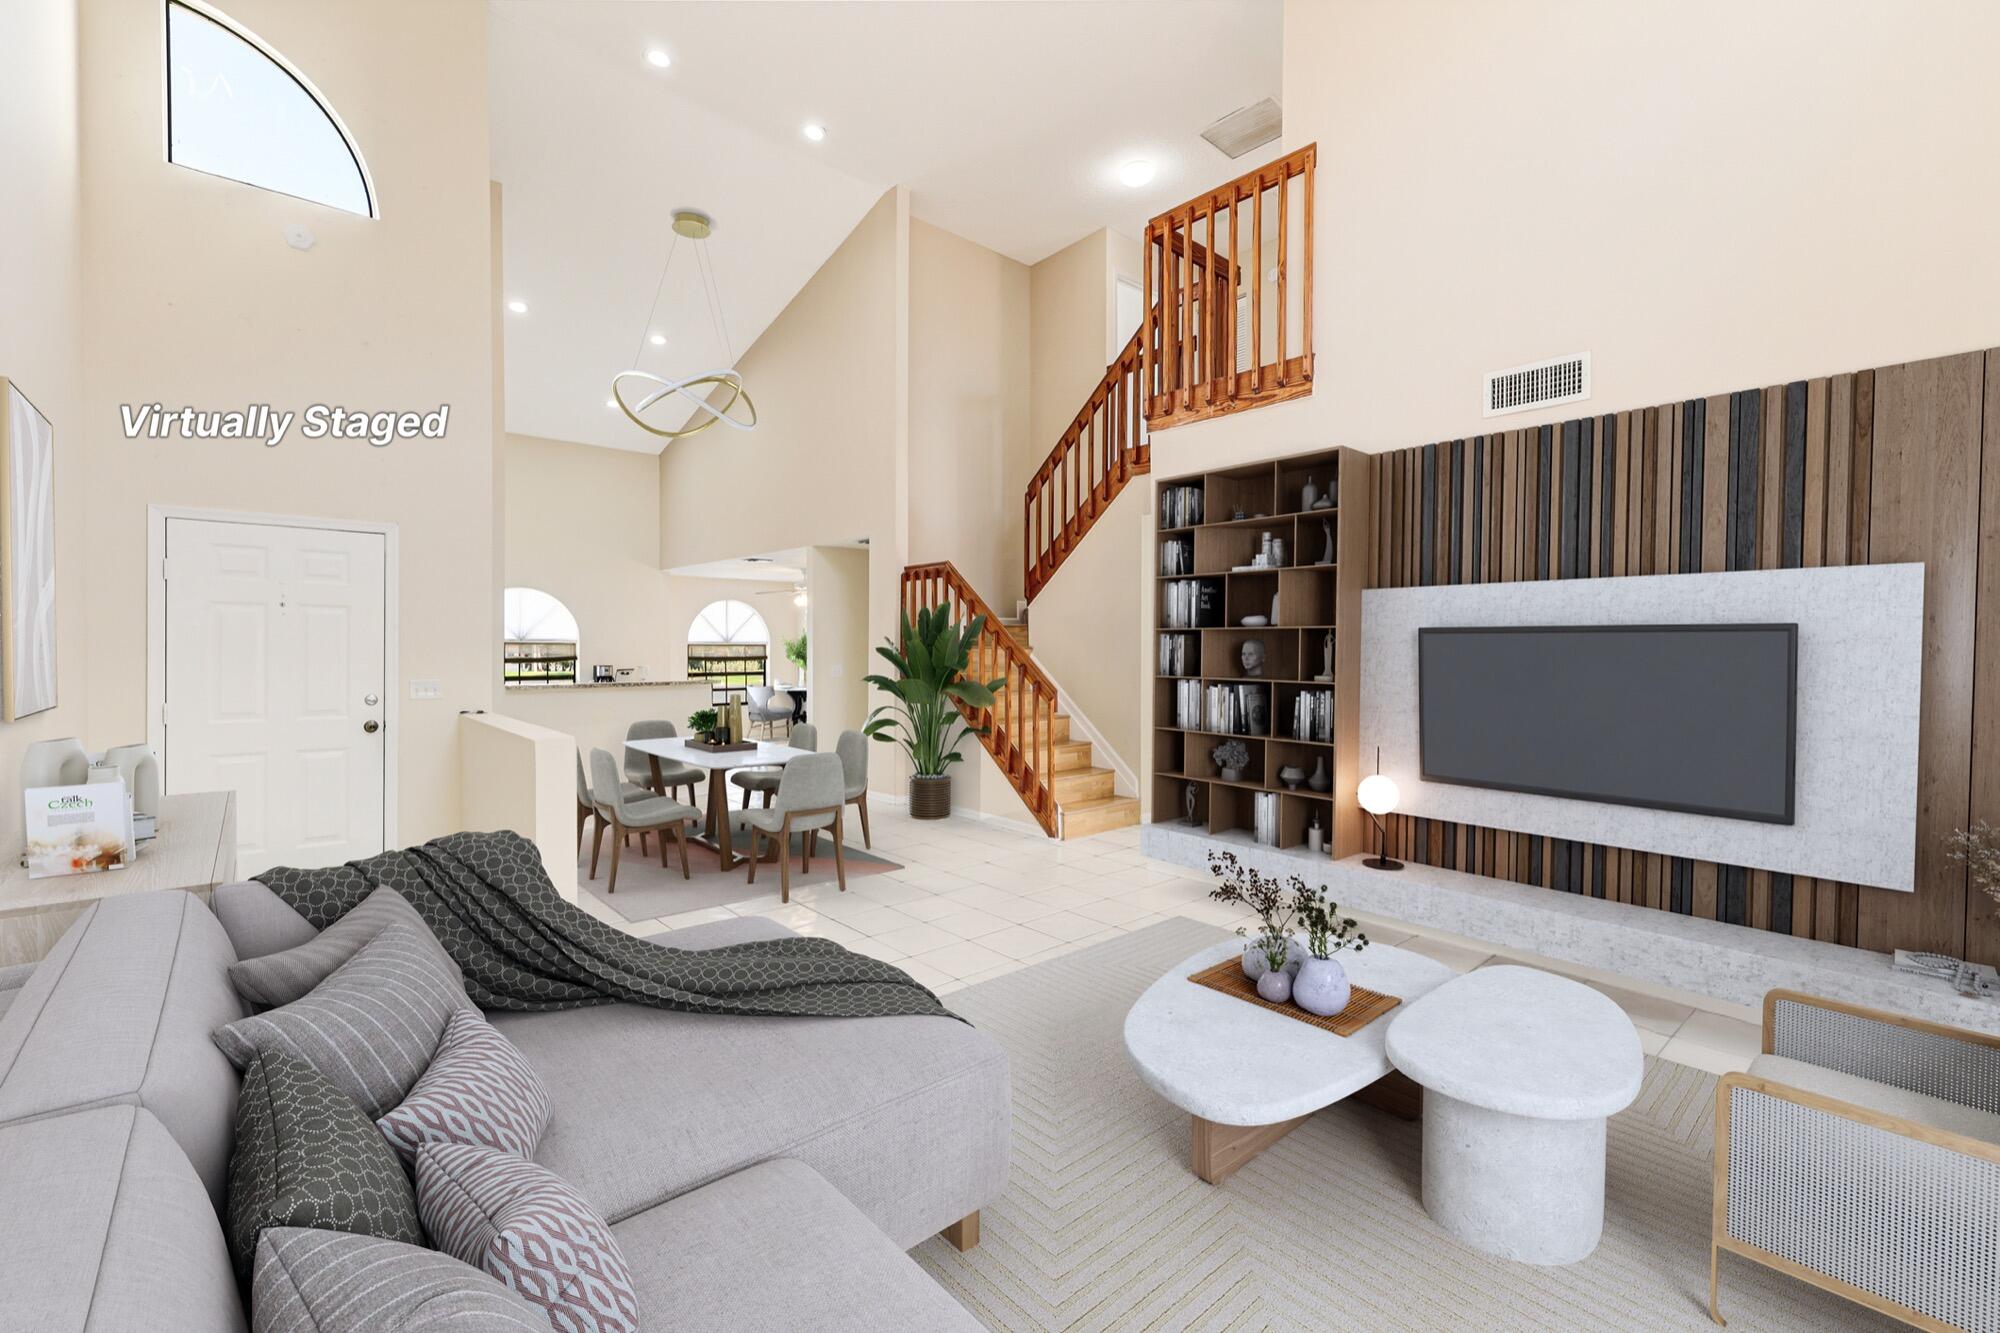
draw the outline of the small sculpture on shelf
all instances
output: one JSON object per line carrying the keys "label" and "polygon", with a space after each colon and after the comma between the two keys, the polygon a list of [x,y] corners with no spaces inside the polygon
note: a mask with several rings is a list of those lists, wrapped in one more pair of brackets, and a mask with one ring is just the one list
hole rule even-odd
{"label": "small sculpture on shelf", "polygon": [[1224,780],[1233,782],[1242,780],[1244,769],[1249,761],[1249,752],[1246,744],[1239,740],[1228,740],[1213,748],[1210,754]]}
{"label": "small sculpture on shelf", "polygon": [[1330,790],[1331,783],[1325,755],[1321,754],[1317,759],[1315,767],[1307,782],[1307,787],[1316,792],[1325,792]]}
{"label": "small sculpture on shelf", "polygon": [[1185,782],[1183,796],[1183,809],[1185,822],[1192,826],[1198,824],[1197,813],[1198,785],[1194,782]]}
{"label": "small sculpture on shelf", "polygon": [[1302,489],[1300,507],[1301,511],[1308,511],[1314,508],[1319,496],[1319,492],[1312,475],[1308,474]]}
{"label": "small sculpture on shelf", "polygon": [[1279,770],[1278,777],[1281,783],[1289,790],[1297,790],[1303,783],[1307,775],[1304,769],[1294,764],[1285,766]]}
{"label": "small sculpture on shelf", "polygon": [[1259,638],[1248,638],[1239,647],[1239,662],[1243,675],[1247,677],[1260,677],[1264,675],[1267,654],[1264,642]]}
{"label": "small sculpture on shelf", "polygon": [[1324,636],[1323,647],[1323,664],[1321,673],[1315,677],[1315,681],[1330,682],[1333,678],[1334,635],[1330,629]]}
{"label": "small sculpture on shelf", "polygon": [[1336,556],[1332,521],[1323,519],[1322,524],[1324,541],[1323,554],[1319,563],[1325,565],[1331,565],[1336,563]]}

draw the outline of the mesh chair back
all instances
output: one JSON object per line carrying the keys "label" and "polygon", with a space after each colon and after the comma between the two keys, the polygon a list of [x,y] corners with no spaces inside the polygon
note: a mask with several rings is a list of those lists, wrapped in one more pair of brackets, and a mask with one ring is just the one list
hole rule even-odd
{"label": "mesh chair back", "polygon": [[774,808],[780,812],[826,809],[841,806],[844,795],[843,768],[838,755],[812,754],[793,759],[785,766],[774,802]]}

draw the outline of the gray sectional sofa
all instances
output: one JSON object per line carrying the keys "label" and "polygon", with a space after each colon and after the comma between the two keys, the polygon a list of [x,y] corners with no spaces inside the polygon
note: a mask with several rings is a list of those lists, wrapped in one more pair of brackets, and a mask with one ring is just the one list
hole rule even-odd
{"label": "gray sectional sofa", "polygon": [[[553,1013],[487,1015],[537,1069],[556,1106],[536,1159],[571,1183],[609,1220],[634,1274],[647,1329],[695,1330],[776,1327],[859,1333],[974,1330],[980,1326],[906,1255],[905,1250],[974,1213],[997,1196],[1007,1171],[1010,1116],[1007,1060],[990,1036],[947,1018],[771,1019],[699,1016],[614,1005]],[[302,943],[314,930],[259,884],[221,887],[211,909],[185,893],[157,893],[105,901],[89,910],[35,969],[0,973],[0,1248],[11,1276],[0,1288],[0,1330],[244,1329],[247,1320],[220,1225],[239,1078],[208,1033],[246,1013],[225,972],[233,961]],[[706,948],[787,934],[776,922],[746,917],[655,937],[676,947]]]}

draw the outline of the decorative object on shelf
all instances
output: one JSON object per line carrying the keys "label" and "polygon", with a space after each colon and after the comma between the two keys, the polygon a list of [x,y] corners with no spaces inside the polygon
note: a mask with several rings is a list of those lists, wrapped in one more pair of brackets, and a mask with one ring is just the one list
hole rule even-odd
{"label": "decorative object on shelf", "polygon": [[1377,772],[1363,779],[1357,789],[1357,801],[1375,822],[1378,838],[1378,852],[1375,857],[1364,860],[1363,864],[1370,868],[1380,870],[1401,870],[1402,863],[1388,857],[1386,853],[1386,829],[1380,817],[1393,811],[1399,801],[1399,792],[1394,782],[1379,772],[1380,752],[1377,746]]}
{"label": "decorative object on shelf", "polygon": [[[891,702],[873,708],[862,731],[871,738],[901,745],[912,766],[910,793],[913,817],[942,818],[949,814],[949,768],[962,759],[957,749],[966,736],[984,735],[986,729],[969,726],[956,704],[962,703],[973,709],[991,709],[1006,681],[998,678],[982,683],[962,677],[985,626],[985,616],[977,615],[961,627],[948,605],[921,608],[914,625],[907,614],[902,615],[899,640],[878,645],[876,652],[896,670],[894,675],[870,674],[864,681],[889,695]],[[924,792],[925,814],[918,815],[919,791]],[[942,790],[942,809],[935,805]]]}
{"label": "decorative object on shelf", "polygon": [[1270,623],[1267,617],[1259,615],[1245,615],[1239,622],[1242,627],[1260,628],[1266,626]]}
{"label": "decorative object on shelf", "polygon": [[1330,683],[1333,679],[1334,635],[1333,630],[1328,630],[1324,636],[1323,645],[1323,658],[1322,671],[1314,677],[1315,681]]}
{"label": "decorative object on shelf", "polygon": [[125,787],[113,769],[107,772],[108,781],[96,781],[97,770],[87,770],[88,778],[81,784],[26,788],[24,794],[25,865],[30,878],[101,872],[130,865],[135,853],[130,806]]}
{"label": "decorative object on shelf", "polygon": [[1996,909],[1996,915],[2000,915],[2000,829],[1980,819],[1969,829],[1954,830],[1947,838],[1947,859],[1966,867],[1971,886],[1992,900]]}
{"label": "decorative object on shelf", "polygon": [[1302,488],[1300,510],[1309,511],[1314,508],[1319,496],[1319,491],[1312,474],[1309,473]]}
{"label": "decorative object on shelf", "polygon": [[1274,552],[1276,539],[1274,534],[1268,530],[1261,533],[1259,550],[1253,558],[1253,563],[1259,568],[1272,568],[1277,564]]}
{"label": "decorative object on shelf", "polygon": [[1332,565],[1336,563],[1336,554],[1332,524],[1330,520],[1323,520],[1322,525],[1324,541],[1323,554],[1319,562],[1323,565]]}
{"label": "decorative object on shelf", "polygon": [[1244,742],[1230,739],[1211,749],[1211,756],[1224,780],[1233,782],[1242,780],[1243,772],[1249,761],[1249,751]]}
{"label": "decorative object on shelf", "polygon": [[[1243,975],[1254,981],[1271,967],[1296,972],[1295,962],[1303,962],[1302,952],[1294,959],[1295,942],[1288,933],[1296,891],[1240,862],[1233,852],[1211,850],[1207,857],[1209,870],[1221,882],[1208,895],[1213,902],[1243,908],[1258,915],[1260,927],[1258,935],[1247,944],[1242,961]],[[1238,926],[1236,934],[1248,938],[1248,930]]]}
{"label": "decorative object on shelf", "polygon": [[718,714],[716,709],[711,707],[695,710],[688,716],[687,723],[690,731],[695,737],[704,741],[710,740],[718,725]]}
{"label": "decorative object on shelf", "polygon": [[1191,826],[1198,825],[1197,811],[1198,793],[1198,784],[1191,781],[1183,784],[1183,810],[1185,822]]}
{"label": "decorative object on shelf", "polygon": [[1232,511],[1231,521],[1243,521],[1247,516],[1244,510],[1239,506]]}
{"label": "decorative object on shelf", "polygon": [[1271,607],[1269,615],[1269,621],[1272,625],[1276,625],[1279,620],[1279,594],[1274,592],[1271,601]]}
{"label": "decorative object on shelf", "polygon": [[1357,921],[1339,916],[1337,903],[1328,899],[1323,888],[1309,888],[1295,878],[1294,916],[1304,933],[1307,954],[1293,985],[1293,1002],[1312,1013],[1326,1017],[1343,1011],[1350,998],[1350,985],[1344,968],[1333,956],[1348,948],[1358,952],[1368,947],[1368,937],[1356,931]]}
{"label": "decorative object on shelf", "polygon": [[[684,208],[673,211],[670,230],[674,233],[631,368],[613,375],[612,386],[614,401],[627,418],[642,429],[670,442],[689,437],[719,423],[741,431],[754,430],[758,420],[755,406],[738,371],[728,367],[673,379],[639,370],[639,363],[654,329],[659,300],[681,239],[689,240],[694,249],[696,273],[709,304],[711,319],[731,367],[735,358],[720,304],[719,283],[706,244],[714,229],[713,218],[699,210]],[[652,424],[641,415],[670,395],[686,401],[701,417],[697,422],[672,429]],[[721,388],[729,390],[719,405],[710,401]],[[740,401],[748,419],[731,415]],[[639,395],[636,402],[627,402],[627,393]]]}
{"label": "decorative object on shelf", "polygon": [[1259,638],[1245,639],[1239,649],[1239,662],[1244,676],[1254,678],[1263,676],[1266,664],[1267,650],[1263,640]]}
{"label": "decorative object on shelf", "polygon": [[1279,843],[1278,800],[1276,792],[1260,791],[1252,794],[1253,840],[1260,845],[1275,847]]}
{"label": "decorative object on shelf", "polygon": [[1323,853],[1324,849],[1324,831],[1319,819],[1318,811],[1315,810],[1306,831],[1307,844],[1310,851],[1315,854]]}
{"label": "decorative object on shelf", "polygon": [[1305,770],[1295,765],[1286,765],[1279,770],[1278,777],[1282,784],[1291,790],[1297,790],[1307,776]]}
{"label": "decorative object on shelf", "polygon": [[85,782],[90,765],[89,757],[78,738],[66,737],[31,742],[24,750],[21,767],[21,784],[22,788],[75,785]]}
{"label": "decorative object on shelf", "polygon": [[113,770],[128,792],[133,816],[135,842],[143,848],[156,837],[161,791],[157,758],[147,745],[139,742],[107,748],[103,762]]}
{"label": "decorative object on shelf", "polygon": [[1330,791],[1331,781],[1326,757],[1322,754],[1316,758],[1315,768],[1307,781],[1308,788],[1316,792]]}
{"label": "decorative object on shelf", "polygon": [[0,714],[10,721],[52,709],[57,705],[54,472],[53,427],[13,381],[0,376],[0,609]]}

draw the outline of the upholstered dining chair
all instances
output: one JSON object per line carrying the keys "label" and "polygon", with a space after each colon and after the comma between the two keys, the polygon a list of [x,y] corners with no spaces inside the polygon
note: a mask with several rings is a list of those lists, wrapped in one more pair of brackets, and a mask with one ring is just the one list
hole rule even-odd
{"label": "upholstered dining chair", "polygon": [[869,741],[860,731],[849,730],[841,733],[836,742],[836,749],[842,764],[845,787],[843,804],[850,803],[857,805],[864,837],[864,846],[872,849],[867,802],[868,757]]}
{"label": "upholstered dining chair", "polygon": [[831,829],[838,890],[845,892],[843,841],[843,769],[838,755],[817,753],[797,757],[784,767],[772,806],[747,812],[743,818],[750,831],[749,883],[755,883],[760,839],[776,842],[781,880],[781,902],[789,902],[790,842],[793,834],[800,834],[801,873],[810,872],[810,861],[818,831]]}
{"label": "upholstered dining chair", "polygon": [[691,878],[687,850],[687,826],[702,819],[700,810],[669,797],[654,795],[630,795],[620,781],[617,761],[604,749],[591,750],[591,771],[598,827],[593,837],[590,878],[596,877],[602,835],[608,824],[613,834],[607,893],[614,892],[624,837],[627,832],[657,832],[662,869],[668,868],[665,834],[670,828],[678,841],[684,879]]}
{"label": "upholstered dining chair", "polygon": [[[775,767],[740,769],[730,774],[730,783],[745,792],[745,804],[748,809],[754,796],[762,795],[764,807],[769,807],[779,784],[782,768]],[[816,752],[816,728],[811,724],[802,723],[792,729],[786,743],[793,748]]]}
{"label": "upholstered dining chair", "polygon": [[[579,749],[576,756],[577,782],[577,851],[581,852],[583,835],[586,825],[590,819],[597,817],[596,804],[586,770],[583,755]],[[634,783],[626,782],[621,784],[621,792],[628,797],[643,797],[651,794],[648,790]]]}
{"label": "upholstered dining chair", "polygon": [[[675,723],[663,720],[640,720],[629,725],[626,736],[627,746],[624,752],[625,779],[649,791],[653,791],[651,756],[629,748],[632,741],[671,738],[678,737]],[[689,804],[698,804],[697,796],[703,776],[701,771],[689,765],[661,759],[662,787],[653,794],[662,795],[676,792],[683,787],[687,788]]]}
{"label": "upholstered dining chair", "polygon": [[748,726],[764,725],[774,737],[778,721],[789,722],[793,711],[789,696],[784,696],[782,707],[774,700],[778,692],[774,687],[766,685],[752,685],[746,689]]}

